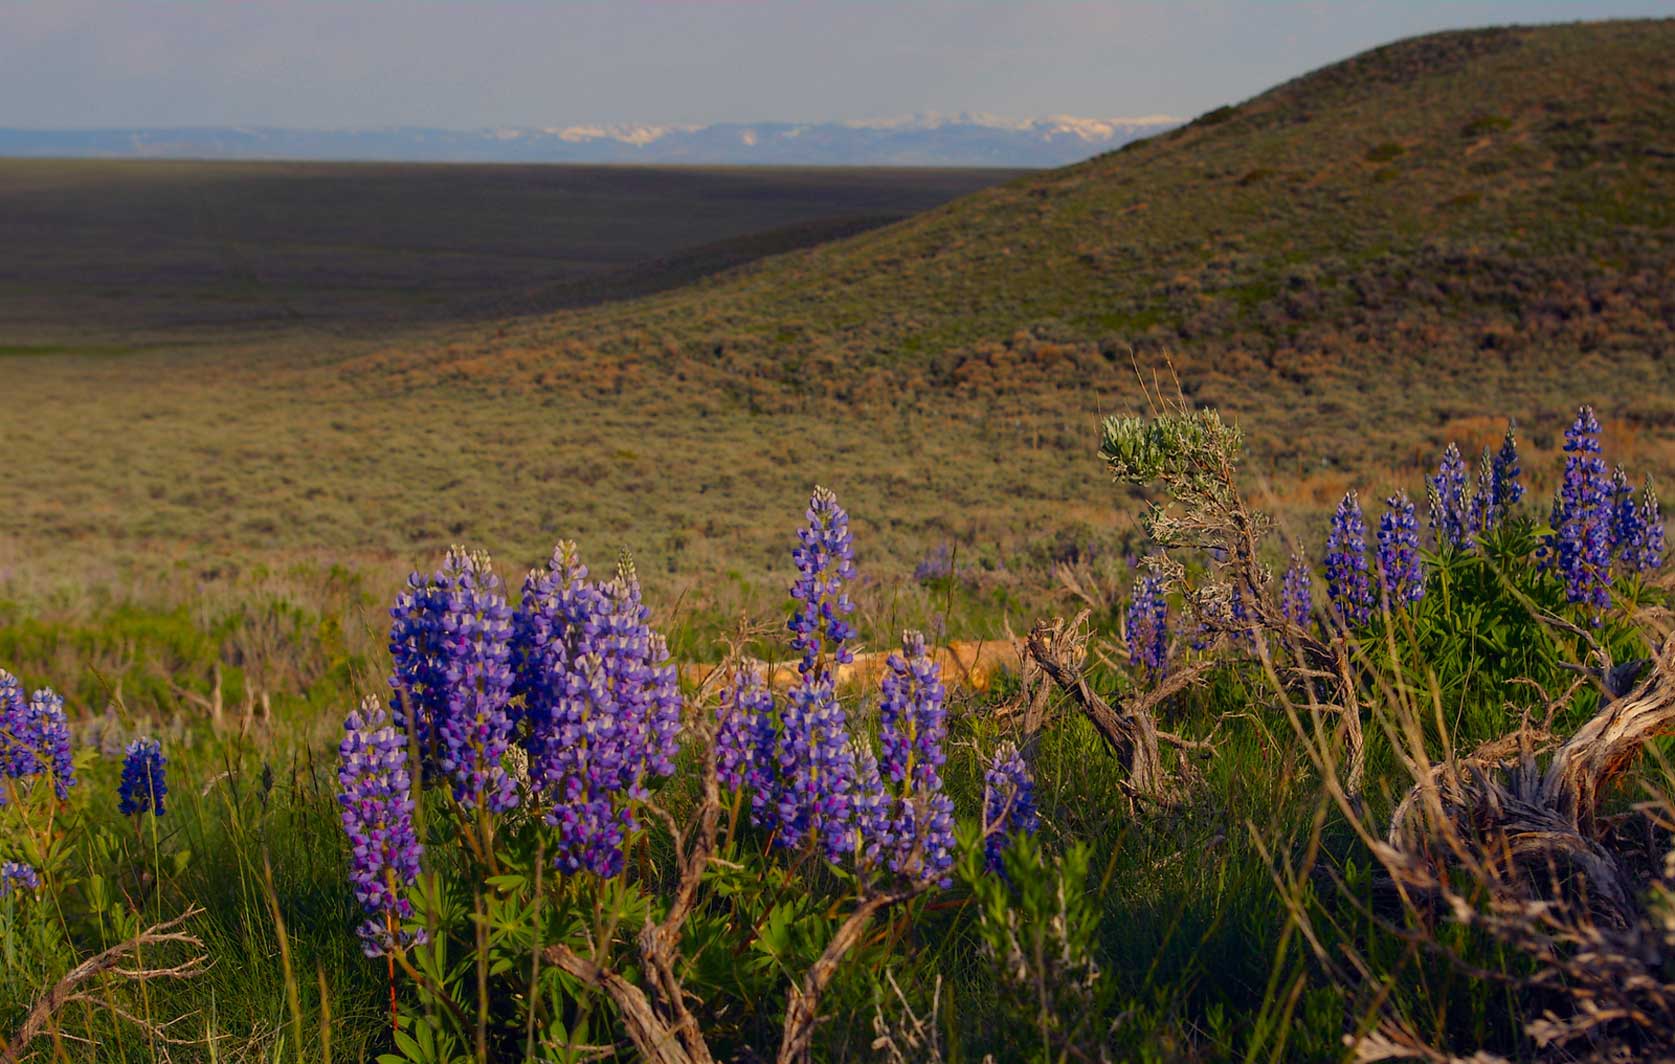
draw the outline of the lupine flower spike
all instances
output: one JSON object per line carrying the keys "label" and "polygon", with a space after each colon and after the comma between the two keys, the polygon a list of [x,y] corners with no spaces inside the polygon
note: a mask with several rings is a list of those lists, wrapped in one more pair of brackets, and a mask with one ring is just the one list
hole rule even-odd
{"label": "lupine flower spike", "polygon": [[1307,629],[1312,617],[1313,604],[1312,595],[1312,574],[1305,560],[1299,555],[1294,555],[1290,566],[1284,575],[1281,590],[1281,609],[1285,617],[1300,627]]}
{"label": "lupine flower spike", "polygon": [[1470,545],[1470,531],[1466,500],[1467,471],[1465,462],[1457,445],[1451,442],[1446,448],[1437,475],[1428,479],[1428,496],[1430,503],[1430,525],[1438,547],[1466,548]]}
{"label": "lupine flower spike", "polygon": [[1477,472],[1476,486],[1471,495],[1469,512],[1468,531],[1474,535],[1492,530],[1497,522],[1497,517],[1494,499],[1494,474],[1492,449],[1485,446],[1480,455]]}
{"label": "lupine flower spike", "polygon": [[1324,566],[1329,598],[1341,619],[1350,626],[1364,625],[1370,618],[1373,604],[1372,586],[1369,577],[1366,550],[1364,518],[1355,492],[1351,489],[1343,498],[1333,516],[1327,541]]}
{"label": "lupine flower spike", "polygon": [[953,860],[954,823],[952,801],[944,791],[940,772],[945,760],[943,746],[946,736],[945,689],[940,678],[940,668],[929,654],[923,634],[904,633],[901,651],[887,658],[881,701],[882,772],[888,784],[892,800],[884,837],[879,840],[891,871],[915,878],[932,879],[946,887]]}
{"label": "lupine flower spike", "polygon": [[1149,575],[1138,579],[1126,616],[1126,633],[1131,665],[1145,668],[1150,676],[1155,679],[1165,674],[1167,669],[1169,630],[1167,613],[1168,607],[1162,577],[1155,575]]}
{"label": "lupine flower spike", "polygon": [[44,687],[25,700],[20,681],[4,670],[0,670],[0,808],[8,803],[7,792],[45,775],[49,777],[56,797],[64,802],[75,782],[69,727],[61,697]]}
{"label": "lupine flower spike", "polygon": [[392,610],[390,645],[393,662],[391,712],[396,726],[416,734],[425,778],[448,776],[456,799],[462,806],[479,811],[504,812],[517,804],[517,789],[502,763],[516,724],[511,711],[511,610],[487,556],[456,547],[449,550],[441,569],[428,580],[415,572]]}
{"label": "lupine flower spike", "polygon": [[878,759],[864,741],[856,740],[851,750],[854,772],[850,803],[854,834],[852,849],[857,866],[864,868],[875,866],[887,860],[892,844],[892,799],[886,790],[880,772]]}
{"label": "lupine flower spike", "polygon": [[1515,423],[1510,420],[1501,446],[1494,456],[1492,467],[1492,494],[1496,524],[1505,517],[1524,495],[1524,488],[1521,482],[1521,470],[1515,435]]}
{"label": "lupine flower spike", "polygon": [[855,765],[846,714],[836,698],[832,666],[852,661],[853,628],[844,619],[854,608],[845,587],[854,574],[853,551],[847,515],[829,490],[815,487],[793,556],[799,575],[789,592],[801,606],[788,622],[792,647],[800,652],[799,679],[787,696],[777,750],[778,775],[775,844],[793,848],[811,837],[817,838],[829,860],[837,861],[852,849],[855,839],[849,820]]}
{"label": "lupine flower spike", "polygon": [[1381,585],[1389,606],[1392,610],[1420,599],[1424,593],[1424,579],[1419,552],[1415,506],[1404,492],[1398,492],[1386,500],[1386,510],[1380,520],[1377,555]]}
{"label": "lupine flower spike", "polygon": [[414,806],[405,737],[389,721],[376,698],[368,698],[360,708],[347,714],[344,737],[339,748],[340,818],[351,848],[350,877],[355,895],[368,917],[357,932],[368,957],[384,955],[424,939],[398,930],[396,924],[412,917],[413,909],[406,893],[417,878],[423,851],[412,822]]}
{"label": "lupine flower spike", "polygon": [[168,792],[165,774],[167,761],[157,740],[148,738],[135,739],[126,749],[119,787],[119,814],[126,816],[136,816],[148,811],[159,818],[165,814],[165,799]]}
{"label": "lupine flower spike", "polygon": [[1003,742],[996,750],[985,773],[983,832],[986,866],[992,872],[1004,872],[1003,855],[1012,838],[1020,834],[1033,834],[1038,828],[1039,820],[1034,795],[1033,779],[1018,748],[1012,742]]}
{"label": "lupine flower spike", "polygon": [[1586,608],[1596,626],[1611,603],[1613,499],[1612,480],[1600,455],[1599,425],[1590,406],[1582,406],[1566,434],[1564,480],[1554,500],[1552,518],[1553,532],[1545,538],[1540,555],[1543,567],[1556,568],[1565,585],[1567,600]]}
{"label": "lupine flower spike", "polygon": [[1639,524],[1643,538],[1638,555],[1640,571],[1646,572],[1654,571],[1661,567],[1665,548],[1665,531],[1659,503],[1652,477],[1648,473],[1642,489],[1639,506]]}
{"label": "lupine flower spike", "polygon": [[853,661],[853,653],[848,644],[855,632],[844,618],[854,610],[844,587],[854,575],[852,538],[848,526],[848,516],[831,491],[817,486],[812,494],[806,516],[807,524],[798,531],[799,543],[792,556],[800,575],[789,592],[802,606],[787,624],[792,634],[791,646],[802,655],[801,671],[810,673],[823,654],[829,655],[832,663],[845,664]]}
{"label": "lupine flower spike", "polygon": [[1620,571],[1631,574],[1639,571],[1639,556],[1644,538],[1644,530],[1640,527],[1639,512],[1634,491],[1623,468],[1619,466],[1613,471],[1611,485],[1612,507],[1610,527],[1612,549]]}
{"label": "lupine flower spike", "polygon": [[757,757],[757,736],[765,721],[770,735],[770,755],[773,720],[774,699],[760,673],[749,668],[738,670],[723,693],[717,711],[717,729],[715,743],[718,778],[723,789],[732,790],[758,786],[764,767],[770,781],[772,776],[772,764],[759,765]]}
{"label": "lupine flower spike", "polygon": [[545,571],[532,572],[525,582],[523,600],[514,626],[520,679],[530,724],[528,742],[531,783],[553,803],[545,819],[559,830],[554,865],[566,875],[586,871],[609,879],[622,871],[628,837],[639,828],[634,806],[645,799],[648,777],[672,775],[679,739],[681,702],[665,639],[651,629],[632,562],[624,558],[613,581],[591,584],[572,543],[560,543]]}

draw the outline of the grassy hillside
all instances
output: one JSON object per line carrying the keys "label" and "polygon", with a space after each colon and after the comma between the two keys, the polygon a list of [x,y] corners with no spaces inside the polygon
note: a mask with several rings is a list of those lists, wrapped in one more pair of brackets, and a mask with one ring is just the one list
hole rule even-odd
{"label": "grassy hillside", "polygon": [[684,582],[728,572],[755,602],[780,590],[762,577],[778,550],[767,516],[795,506],[816,480],[840,489],[868,523],[863,571],[896,581],[930,553],[951,550],[987,601],[1017,601],[1055,561],[1119,558],[1124,545],[1087,444],[1097,416],[1135,405],[1134,365],[1153,372],[1169,351],[1191,396],[1237,416],[1254,441],[1253,471],[1279,487],[1267,504],[1299,518],[1328,508],[1351,482],[1379,492],[1427,467],[1450,438],[1472,454],[1516,415],[1540,470],[1577,401],[1600,407],[1610,454],[1638,468],[1675,472],[1675,215],[1675,20],[1451,33],[1401,42],[1317,72],[1159,138],[1060,172],[1023,178],[888,227],[625,303],[528,317],[398,318],[385,335],[350,339],[306,330],[218,335],[213,344],[0,357],[0,390],[15,411],[0,528],[22,566],[57,557],[79,575],[91,557],[173,558],[333,556],[403,570],[462,540],[533,562],[562,534],[603,549],[620,542]]}
{"label": "grassy hillside", "polygon": [[535,347],[578,336],[596,350],[643,352],[652,340],[674,363],[723,361],[731,371],[765,373],[765,386],[846,393],[862,368],[880,367],[917,390],[983,395],[1015,393],[1127,367],[1129,352],[1174,351],[1189,388],[1246,416],[1273,457],[1360,463],[1419,442],[1440,443],[1452,419],[1497,406],[1533,414],[1578,392],[1623,401],[1617,417],[1667,429],[1675,410],[1662,396],[1675,330],[1675,20],[1448,33],[1395,43],[1303,77],[1239,105],[1217,109],[1183,129],[1072,168],[1019,180],[879,232],[790,256],[634,307],[549,319],[531,327],[520,342]]}

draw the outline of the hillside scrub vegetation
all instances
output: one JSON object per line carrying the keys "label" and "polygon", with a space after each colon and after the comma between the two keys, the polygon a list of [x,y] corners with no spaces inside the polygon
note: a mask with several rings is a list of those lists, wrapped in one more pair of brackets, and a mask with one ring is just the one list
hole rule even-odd
{"label": "hillside scrub vegetation", "polygon": [[[325,561],[391,579],[456,541],[494,543],[501,558],[533,565],[561,535],[631,545],[640,564],[722,612],[769,609],[779,548],[772,520],[815,482],[842,483],[874,572],[909,571],[935,551],[955,551],[984,601],[1028,598],[1055,566],[1137,550],[1136,530],[1085,491],[1086,426],[1108,413],[1134,413],[1133,371],[1171,350],[1194,403],[1216,406],[1245,429],[1253,496],[1285,524],[1317,521],[1353,483],[1414,482],[1451,439],[1469,456],[1497,441],[1507,416],[1528,427],[1532,477],[1546,477],[1576,395],[1592,399],[1614,453],[1660,477],[1675,473],[1671,225],[1675,21],[1498,28],[1401,40],[1292,81],[1172,132],[1063,170],[1021,177],[887,226],[609,305],[542,312],[526,277],[496,285],[529,313],[415,313],[372,335],[294,319],[255,287],[235,290],[215,328],[178,321],[162,339],[100,333],[91,314],[71,313],[42,345],[0,346],[0,389],[15,411],[0,546],[72,582],[91,564],[143,583],[157,558],[217,572]],[[194,177],[156,170],[147,197],[191,203]],[[430,299],[470,267],[451,262],[438,283],[401,282],[403,304]],[[439,173],[401,183],[401,204],[448,193]],[[121,264],[121,249],[84,248],[72,260]],[[505,204],[543,204],[513,173]],[[281,175],[263,175],[278,203],[296,198]],[[390,291],[380,264],[355,284]],[[267,316],[243,330],[226,327],[250,310]],[[489,255],[504,218],[479,231]],[[237,235],[243,213],[216,214]]]}

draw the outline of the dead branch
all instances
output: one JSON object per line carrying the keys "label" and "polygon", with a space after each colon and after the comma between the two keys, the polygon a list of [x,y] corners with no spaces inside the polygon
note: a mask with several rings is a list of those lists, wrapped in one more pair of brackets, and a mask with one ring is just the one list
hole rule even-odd
{"label": "dead branch", "polygon": [[915,897],[928,888],[929,884],[915,883],[906,887],[867,894],[834,934],[820,957],[805,975],[801,985],[791,987],[777,1064],[805,1064],[809,1060],[820,999],[830,984],[845,956],[858,944],[870,923],[881,911]]}
{"label": "dead branch", "polygon": [[1161,703],[1195,684],[1214,664],[1207,661],[1196,662],[1167,675],[1162,681],[1136,698],[1120,703],[1120,710],[1113,707],[1089,685],[1082,671],[1088,639],[1085,610],[1067,625],[1062,619],[1038,622],[1025,641],[1029,658],[1073,699],[1128,771],[1128,784],[1136,794],[1151,798],[1166,798],[1168,790],[1159,753],[1160,743],[1167,743],[1185,751],[1201,754],[1215,750],[1213,744],[1159,731],[1154,710]]}
{"label": "dead branch", "polygon": [[697,1064],[684,1047],[682,1040],[660,1016],[645,993],[613,970],[595,963],[562,944],[548,945],[542,952],[543,960],[572,976],[591,988],[604,992],[613,1001],[622,1016],[629,1037],[642,1059],[653,1064]]}
{"label": "dead branch", "polygon": [[[97,1005],[103,1003],[80,987],[103,974],[133,982],[192,978],[207,970],[208,955],[200,953],[179,964],[165,967],[122,967],[129,958],[137,958],[148,948],[180,943],[194,950],[203,950],[203,942],[197,936],[178,930],[187,921],[203,912],[201,908],[193,907],[173,919],[151,926],[134,937],[80,963],[63,977],[36,1002],[9,1043],[0,1048],[0,1064],[16,1064],[25,1048],[51,1024],[56,1014],[69,1004],[82,1000]],[[113,1009],[118,1015],[140,1026],[161,1040],[169,1040],[163,1028],[118,1009]]]}

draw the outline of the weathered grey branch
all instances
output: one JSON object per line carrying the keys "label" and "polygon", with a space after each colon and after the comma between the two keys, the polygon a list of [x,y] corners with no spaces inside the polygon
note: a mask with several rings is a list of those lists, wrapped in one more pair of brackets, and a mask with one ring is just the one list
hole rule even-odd
{"label": "weathered grey branch", "polygon": [[[164,979],[184,979],[196,976],[207,970],[207,954],[198,954],[179,964],[166,967],[123,967],[124,962],[155,946],[182,944],[194,950],[203,950],[203,943],[197,936],[178,930],[185,922],[202,913],[202,908],[193,907],[173,919],[151,926],[132,938],[78,964],[37,1000],[10,1042],[0,1049],[0,1064],[15,1064],[27,1046],[49,1026],[58,1012],[70,1002],[91,999],[80,988],[91,979],[107,974],[129,981],[142,982]],[[160,1034],[160,1029],[116,1008],[118,1015]]]}

